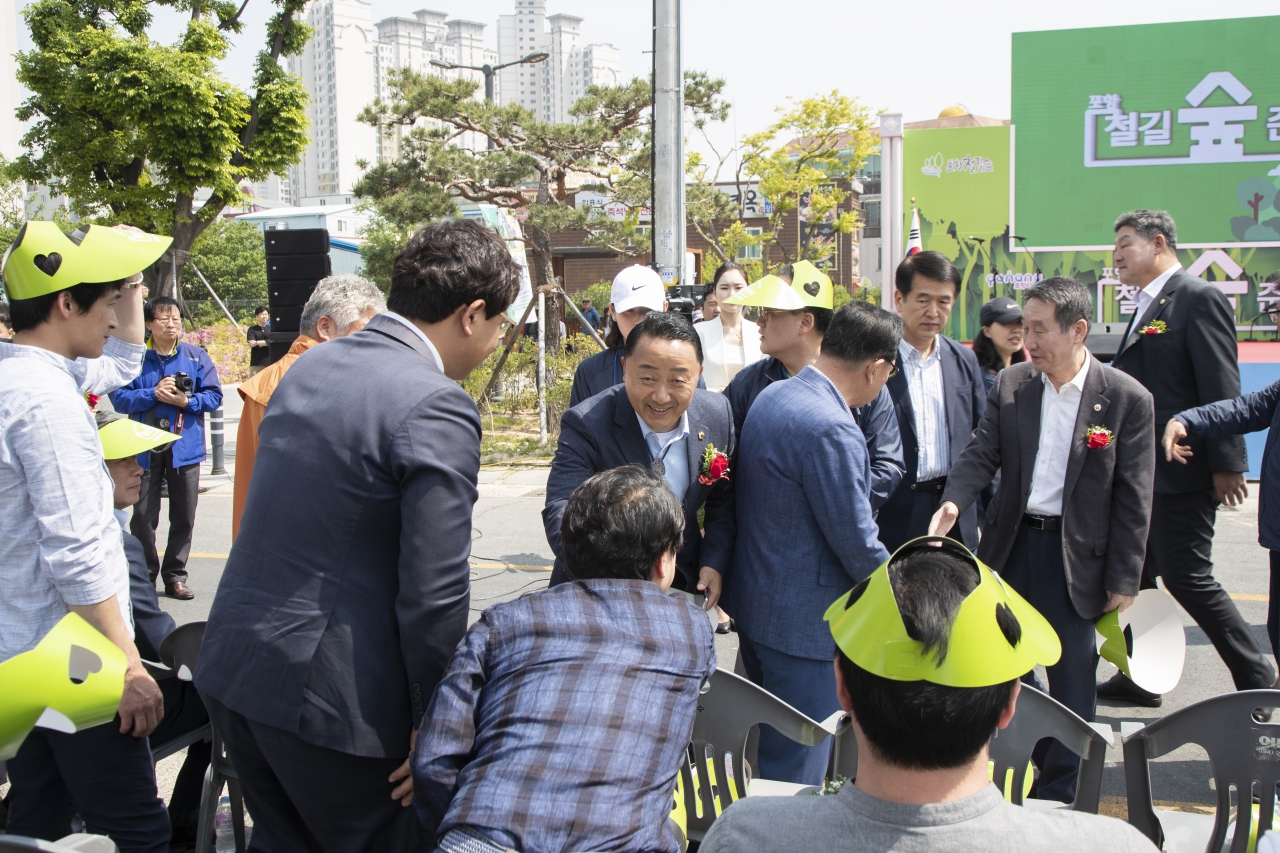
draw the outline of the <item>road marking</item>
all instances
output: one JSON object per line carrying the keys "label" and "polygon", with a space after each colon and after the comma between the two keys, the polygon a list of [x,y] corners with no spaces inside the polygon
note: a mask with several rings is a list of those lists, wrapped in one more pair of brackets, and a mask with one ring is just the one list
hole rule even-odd
{"label": "road marking", "polygon": [[1234,600],[1247,601],[1256,601],[1265,602],[1269,601],[1269,596],[1261,594],[1229,593],[1229,597]]}
{"label": "road marking", "polygon": [[[549,571],[553,570],[553,565],[537,565],[494,563],[476,563],[472,562],[469,567],[484,569],[509,569],[529,571]],[[229,559],[229,554],[193,552],[187,555],[191,558],[206,559]],[[160,557],[164,556],[162,551]]]}

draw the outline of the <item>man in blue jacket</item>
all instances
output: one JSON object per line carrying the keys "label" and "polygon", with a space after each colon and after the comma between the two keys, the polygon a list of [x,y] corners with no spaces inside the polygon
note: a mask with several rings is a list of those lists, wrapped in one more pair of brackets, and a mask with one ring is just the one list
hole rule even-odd
{"label": "man in blue jacket", "polygon": [[[199,486],[200,463],[205,459],[204,413],[221,408],[223,395],[215,366],[204,349],[180,341],[182,320],[178,303],[170,297],[157,297],[146,306],[146,322],[152,338],[139,376],[127,386],[110,394],[114,409],[132,419],[180,436],[176,443],[161,451],[138,454],[138,463],[145,469],[141,490],[130,524],[130,532],[142,542],[152,583],[162,574],[166,594],[177,599],[192,599],[186,564],[191,546]],[[156,548],[156,529],[159,522],[161,487],[167,481],[169,496],[169,532],[163,566]]]}
{"label": "man in blue jacket", "polygon": [[[832,664],[836,646],[822,618],[830,604],[851,586],[863,581],[890,556],[881,543],[869,503],[869,470],[865,440],[849,411],[873,401],[889,378],[901,333],[901,320],[880,308],[855,301],[835,311],[817,360],[789,380],[772,384],[760,394],[747,416],[735,467],[737,532],[732,571],[725,579],[725,608],[737,622],[744,666],[750,679],[814,719],[822,720],[840,709]],[[820,784],[828,764],[825,746],[803,747],[764,726],[759,737],[759,777],[808,784]]]}
{"label": "man in blue jacket", "polygon": [[[1190,446],[1178,443],[1184,438],[1217,439],[1258,431],[1271,427],[1266,439],[1262,460],[1258,512],[1259,544],[1270,551],[1270,580],[1267,628],[1274,655],[1280,663],[1280,491],[1280,454],[1275,453],[1275,445],[1280,436],[1280,380],[1261,390],[1230,399],[1182,411],[1167,422],[1162,441],[1167,461],[1175,460],[1185,465],[1194,454]],[[1277,320],[1278,311],[1272,314],[1272,322]]]}

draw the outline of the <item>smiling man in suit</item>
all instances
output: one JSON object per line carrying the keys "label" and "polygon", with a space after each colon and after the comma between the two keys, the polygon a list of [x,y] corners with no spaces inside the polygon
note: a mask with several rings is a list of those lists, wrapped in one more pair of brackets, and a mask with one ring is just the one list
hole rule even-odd
{"label": "smiling man in suit", "polygon": [[[1024,332],[1031,359],[999,373],[979,430],[953,466],[941,504],[930,525],[930,534],[945,535],[999,470],[1002,476],[988,515],[977,558],[996,571],[1049,621],[1061,639],[1062,657],[1048,669],[1049,694],[1086,720],[1093,720],[1096,701],[1094,621],[1107,611],[1128,606],[1137,594],[1146,549],[1155,456],[1152,396],[1130,377],[1093,359],[1085,346],[1093,300],[1086,287],[1073,279],[1053,276],[1025,291]],[[1074,797],[1078,758],[1056,742],[1037,759],[1041,766],[1037,797],[1070,802]]]}
{"label": "smiling man in suit", "polygon": [[[971,438],[982,417],[986,400],[980,365],[970,349],[941,334],[960,291],[961,273],[943,254],[927,250],[904,259],[895,272],[896,305],[904,323],[894,375],[886,383],[896,409],[906,472],[896,489],[880,509],[877,517],[881,541],[891,553],[910,539],[924,535],[939,504],[952,465]],[[972,550],[978,545],[976,508],[969,507],[959,520],[958,538]]]}
{"label": "smiling man in suit", "polygon": [[[728,472],[712,471],[703,476],[711,457],[722,453],[727,461],[735,446],[732,414],[728,400],[720,394],[696,388],[702,372],[702,348],[697,334],[682,316],[665,312],[651,312],[632,329],[623,349],[624,383],[600,393],[566,412],[561,419],[561,433],[549,477],[543,518],[548,541],[556,558],[550,586],[569,581],[560,532],[565,507],[572,492],[594,474],[626,464],[641,464],[662,476],[682,503],[688,534],[678,555],[675,588],[705,592],[707,610],[716,604],[732,559],[735,532],[734,495]],[[702,536],[698,534],[698,510],[705,505]]]}
{"label": "smiling man in suit", "polygon": [[[1181,411],[1240,396],[1235,321],[1230,303],[1217,287],[1184,271],[1176,257],[1176,225],[1164,211],[1137,210],[1123,215],[1115,221],[1115,263],[1121,283],[1138,288],[1137,307],[1113,365],[1145,386],[1154,397],[1156,429]],[[1271,688],[1277,677],[1244,618],[1213,575],[1212,544],[1217,505],[1239,505],[1247,495],[1244,474],[1248,467],[1241,435],[1213,439],[1196,438],[1189,441],[1195,456],[1184,466],[1160,457],[1156,464],[1151,530],[1143,576],[1143,588],[1154,588],[1156,577],[1205,632],[1231,673],[1237,690]],[[1140,689],[1120,673],[1098,689],[1101,697],[1158,707],[1161,697]]]}

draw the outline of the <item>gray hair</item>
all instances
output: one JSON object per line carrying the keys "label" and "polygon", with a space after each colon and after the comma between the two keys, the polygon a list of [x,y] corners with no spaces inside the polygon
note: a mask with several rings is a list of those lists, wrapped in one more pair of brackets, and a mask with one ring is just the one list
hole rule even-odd
{"label": "gray hair", "polygon": [[373,283],[359,276],[348,274],[338,274],[321,280],[304,307],[300,322],[301,333],[313,337],[320,317],[328,316],[342,333],[365,312],[371,308],[376,315],[387,311],[384,294]]}
{"label": "gray hair", "polygon": [[1176,226],[1172,217],[1165,211],[1141,209],[1124,213],[1115,221],[1113,229],[1116,233],[1123,227],[1128,226],[1133,228],[1137,235],[1147,242],[1151,242],[1157,234],[1163,235],[1169,248],[1175,250],[1177,242]]}
{"label": "gray hair", "polygon": [[1089,317],[1093,309],[1093,299],[1087,287],[1073,278],[1056,276],[1041,281],[1033,285],[1025,291],[1025,300],[1038,299],[1053,306],[1055,318],[1063,332],[1068,332],[1075,323],[1083,319],[1086,323],[1086,338],[1091,325]]}

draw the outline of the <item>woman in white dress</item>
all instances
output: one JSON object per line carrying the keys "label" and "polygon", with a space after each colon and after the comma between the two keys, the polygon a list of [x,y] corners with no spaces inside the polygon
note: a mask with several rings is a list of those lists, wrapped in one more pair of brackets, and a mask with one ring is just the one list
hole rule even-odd
{"label": "woman in white dress", "polygon": [[717,269],[713,283],[714,291],[720,306],[719,318],[696,323],[694,327],[702,344],[704,359],[704,380],[708,389],[721,392],[742,368],[762,358],[759,331],[756,323],[744,322],[741,305],[724,304],[726,299],[736,294],[747,286],[746,274],[742,266],[733,262],[726,262]]}

